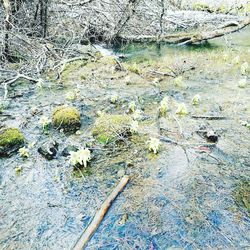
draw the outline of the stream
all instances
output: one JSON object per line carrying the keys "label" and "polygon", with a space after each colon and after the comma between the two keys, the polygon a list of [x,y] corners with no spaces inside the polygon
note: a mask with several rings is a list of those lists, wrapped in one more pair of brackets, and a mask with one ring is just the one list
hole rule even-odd
{"label": "stream", "polygon": [[[250,129],[242,125],[242,121],[250,123],[250,73],[242,74],[240,69],[244,62],[250,63],[250,28],[239,32],[198,46],[182,46],[147,44],[130,44],[111,50],[98,47],[105,56],[98,61],[85,64],[73,63],[65,70],[60,84],[48,76],[42,86],[25,81],[19,81],[9,88],[8,100],[1,100],[3,110],[0,119],[1,124],[19,128],[25,136],[26,145],[31,144],[28,158],[24,159],[17,153],[9,158],[0,158],[0,250],[15,249],[21,250],[34,249],[44,250],[71,249],[107,196],[124,174],[130,175],[130,182],[113,204],[87,246],[87,250],[128,249],[186,249],[250,249],[249,191],[250,169]],[[98,110],[113,114],[124,114],[132,100],[143,115],[139,122],[139,134],[118,144],[104,145],[96,141],[91,132]],[[48,133],[43,133],[39,121],[43,115],[50,117],[54,107],[65,104],[75,106],[81,113],[81,124],[80,132],[75,134],[65,134],[51,127]],[[62,152],[69,145],[80,147],[90,144],[93,149],[93,156],[87,169],[74,169]],[[51,140],[58,141],[59,149],[56,158],[50,161],[42,157],[37,150],[42,144]],[[157,155],[148,152],[147,143],[150,137],[170,138],[178,144],[161,141],[160,149]],[[166,117],[158,117],[158,105],[164,96],[168,97],[168,111]],[[218,143],[210,145],[201,133],[205,130],[215,131],[218,136]],[[128,71],[115,71],[111,55],[124,55],[120,62]],[[187,116],[178,116],[175,112],[180,103],[185,103],[188,111]],[[246,200],[241,201],[238,189],[247,182]],[[193,96],[198,94],[202,97],[198,106],[190,104]],[[114,94],[118,95],[119,105],[110,103],[110,99]],[[171,75],[173,73],[183,76],[177,82]],[[246,86],[240,88],[238,82],[243,79],[247,82]],[[69,92],[75,93],[75,99],[66,98]],[[1,99],[5,90],[0,89]]]}

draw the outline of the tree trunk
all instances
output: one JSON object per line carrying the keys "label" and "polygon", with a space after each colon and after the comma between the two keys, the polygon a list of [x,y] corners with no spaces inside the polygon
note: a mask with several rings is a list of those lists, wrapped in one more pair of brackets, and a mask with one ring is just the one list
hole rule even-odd
{"label": "tree trunk", "polygon": [[3,59],[8,60],[10,60],[11,56],[10,57],[9,40],[9,32],[11,28],[11,4],[9,0],[3,0],[3,5],[5,13],[5,21],[4,26],[5,30],[4,35],[4,42],[3,55]]}

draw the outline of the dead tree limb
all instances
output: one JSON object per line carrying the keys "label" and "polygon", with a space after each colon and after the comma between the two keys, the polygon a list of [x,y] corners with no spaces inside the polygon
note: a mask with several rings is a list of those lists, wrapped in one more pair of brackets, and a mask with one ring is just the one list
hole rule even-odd
{"label": "dead tree limb", "polygon": [[42,79],[35,79],[25,75],[21,74],[17,74],[17,76],[10,80],[3,82],[5,93],[4,95],[4,99],[6,99],[8,94],[8,86],[22,78],[32,82],[37,82]]}
{"label": "dead tree limb", "polygon": [[145,36],[147,35],[142,36],[138,35],[139,36],[128,36],[120,34],[118,38],[120,40],[128,41],[133,42],[164,42],[172,44],[177,44],[181,45],[188,44],[194,44],[198,43],[219,37],[236,32],[242,29],[250,24],[250,19],[249,17],[237,23],[233,22],[232,23],[228,23],[217,29],[210,31],[193,32],[189,33],[185,33],[162,35],[161,37],[155,36]]}
{"label": "dead tree limb", "polygon": [[90,239],[93,234],[96,230],[102,221],[104,217],[112,203],[116,198],[120,192],[124,189],[129,180],[129,178],[128,176],[124,176],[120,181],[119,183],[112,192],[107,198],[102,205],[100,209],[95,215],[93,219],[85,231],[77,242],[75,246],[74,245],[73,250],[80,250],[84,249],[84,248]]}

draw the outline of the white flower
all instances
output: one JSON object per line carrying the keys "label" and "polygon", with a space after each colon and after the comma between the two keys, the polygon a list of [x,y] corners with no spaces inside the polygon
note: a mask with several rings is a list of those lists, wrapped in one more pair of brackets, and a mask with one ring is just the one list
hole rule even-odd
{"label": "white flower", "polygon": [[241,79],[238,83],[238,87],[241,88],[245,88],[247,85],[247,80],[245,79]]}
{"label": "white flower", "polygon": [[236,56],[232,61],[233,64],[239,64],[240,60],[240,57],[238,56]]}
{"label": "white flower", "polygon": [[136,105],[134,101],[131,101],[129,104],[129,111],[133,113],[135,112],[135,109]]}
{"label": "white flower", "polygon": [[110,101],[113,105],[114,104],[116,103],[118,99],[118,95],[116,94],[115,94],[111,96]]}
{"label": "white flower", "polygon": [[133,119],[136,120],[141,119],[142,115],[140,114],[142,113],[141,110],[137,109],[137,111],[136,109],[132,116]]}
{"label": "white flower", "polygon": [[179,104],[179,105],[176,111],[176,114],[181,115],[187,115],[188,114],[186,106],[184,103],[183,103]]}
{"label": "white flower", "polygon": [[80,164],[82,166],[87,167],[87,162],[90,161],[91,157],[91,153],[90,153],[89,149],[81,149],[76,152],[71,151],[70,154],[70,163],[74,166],[78,164]]}
{"label": "white flower", "polygon": [[192,105],[198,105],[200,103],[201,99],[200,95],[198,94],[196,95],[192,98]]}
{"label": "white flower", "polygon": [[241,72],[242,75],[246,75],[249,69],[249,65],[248,62],[244,62],[241,66],[240,68]]}
{"label": "white flower", "polygon": [[76,93],[74,91],[70,91],[68,92],[67,92],[65,96],[66,100],[71,101],[75,99],[76,97]]}
{"label": "white flower", "polygon": [[48,126],[50,123],[51,121],[47,118],[49,117],[44,116],[43,115],[40,119],[39,123],[41,124],[43,129],[45,129],[47,126],[48,128]]}
{"label": "white flower", "polygon": [[166,113],[167,111],[168,101],[167,97],[164,97],[160,104],[159,111],[161,115],[167,114]]}
{"label": "white flower", "polygon": [[133,133],[134,133],[138,132],[139,128],[139,124],[138,121],[134,121],[134,119],[131,123],[130,127],[130,131]]}
{"label": "white flower", "polygon": [[174,79],[174,85],[177,86],[181,86],[183,82],[183,77],[181,76],[177,77]]}
{"label": "white flower", "polygon": [[29,156],[29,150],[25,147],[23,147],[19,149],[19,154],[21,157],[28,158]]}
{"label": "white flower", "polygon": [[159,150],[160,144],[160,140],[156,138],[150,138],[150,141],[148,143],[148,147],[149,151],[153,151],[154,154],[157,154]]}

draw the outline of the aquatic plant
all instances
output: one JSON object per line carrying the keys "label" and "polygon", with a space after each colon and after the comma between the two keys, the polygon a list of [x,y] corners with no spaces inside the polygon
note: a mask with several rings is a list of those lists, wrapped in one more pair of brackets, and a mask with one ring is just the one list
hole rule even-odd
{"label": "aquatic plant", "polygon": [[43,130],[46,131],[47,131],[51,122],[51,121],[48,117],[44,116],[43,115],[40,119],[39,123],[41,124]]}
{"label": "aquatic plant", "polygon": [[23,147],[18,150],[20,151],[18,151],[20,156],[24,158],[28,158],[29,156],[29,149],[25,147]]}
{"label": "aquatic plant", "polygon": [[241,79],[238,83],[238,87],[241,88],[245,88],[247,85],[247,80],[245,79]]}
{"label": "aquatic plant", "polygon": [[168,101],[167,97],[164,97],[160,103],[159,112],[161,116],[164,116],[166,114],[168,105]]}
{"label": "aquatic plant", "polygon": [[105,113],[105,112],[98,110],[96,113],[97,116],[100,117],[104,115]]}
{"label": "aquatic plant", "polygon": [[249,65],[248,62],[245,62],[241,65],[240,70],[242,75],[246,75],[249,69]]}
{"label": "aquatic plant", "polygon": [[71,91],[67,92],[65,96],[66,100],[71,101],[76,99],[76,93],[74,91]]}
{"label": "aquatic plant", "polygon": [[130,113],[134,113],[135,111],[136,105],[134,101],[132,101],[129,103],[129,107],[128,108]]}
{"label": "aquatic plant", "polygon": [[181,115],[183,116],[188,114],[186,106],[184,103],[183,103],[179,104],[179,105],[176,111],[176,114]]}
{"label": "aquatic plant", "polygon": [[175,78],[174,81],[174,85],[177,86],[181,86],[183,82],[183,77],[181,76],[179,76]]}
{"label": "aquatic plant", "polygon": [[148,147],[149,151],[151,151],[155,154],[157,154],[159,150],[160,146],[160,140],[157,138],[150,138],[150,140],[148,142]]}
{"label": "aquatic plant", "polygon": [[133,64],[128,66],[128,70],[131,72],[132,72],[136,74],[140,74],[140,70],[137,64],[138,63],[133,63]]}
{"label": "aquatic plant", "polygon": [[233,58],[232,63],[235,64],[239,64],[240,60],[240,58],[241,57],[237,56]]}
{"label": "aquatic plant", "polygon": [[196,94],[192,99],[192,105],[195,105],[193,106],[198,105],[199,105],[199,104],[201,100],[201,98],[199,94]]}
{"label": "aquatic plant", "polygon": [[141,119],[142,115],[141,112],[142,114],[141,110],[137,109],[136,109],[132,115],[132,118],[135,120]]}
{"label": "aquatic plant", "polygon": [[133,133],[137,133],[139,129],[139,125],[138,121],[133,120],[131,123],[130,127],[130,131]]}
{"label": "aquatic plant", "polygon": [[23,168],[21,167],[23,166],[17,166],[15,169],[15,173],[16,175],[20,175],[21,172]]}
{"label": "aquatic plant", "polygon": [[73,151],[68,152],[70,153],[70,163],[74,166],[76,166],[78,164],[82,166],[87,167],[87,162],[89,162],[91,158],[91,154],[90,150],[86,148],[87,149],[81,149],[75,152]]}
{"label": "aquatic plant", "polygon": [[118,95],[117,94],[113,94],[110,99],[110,101],[113,105],[114,104],[116,103],[118,99]]}

